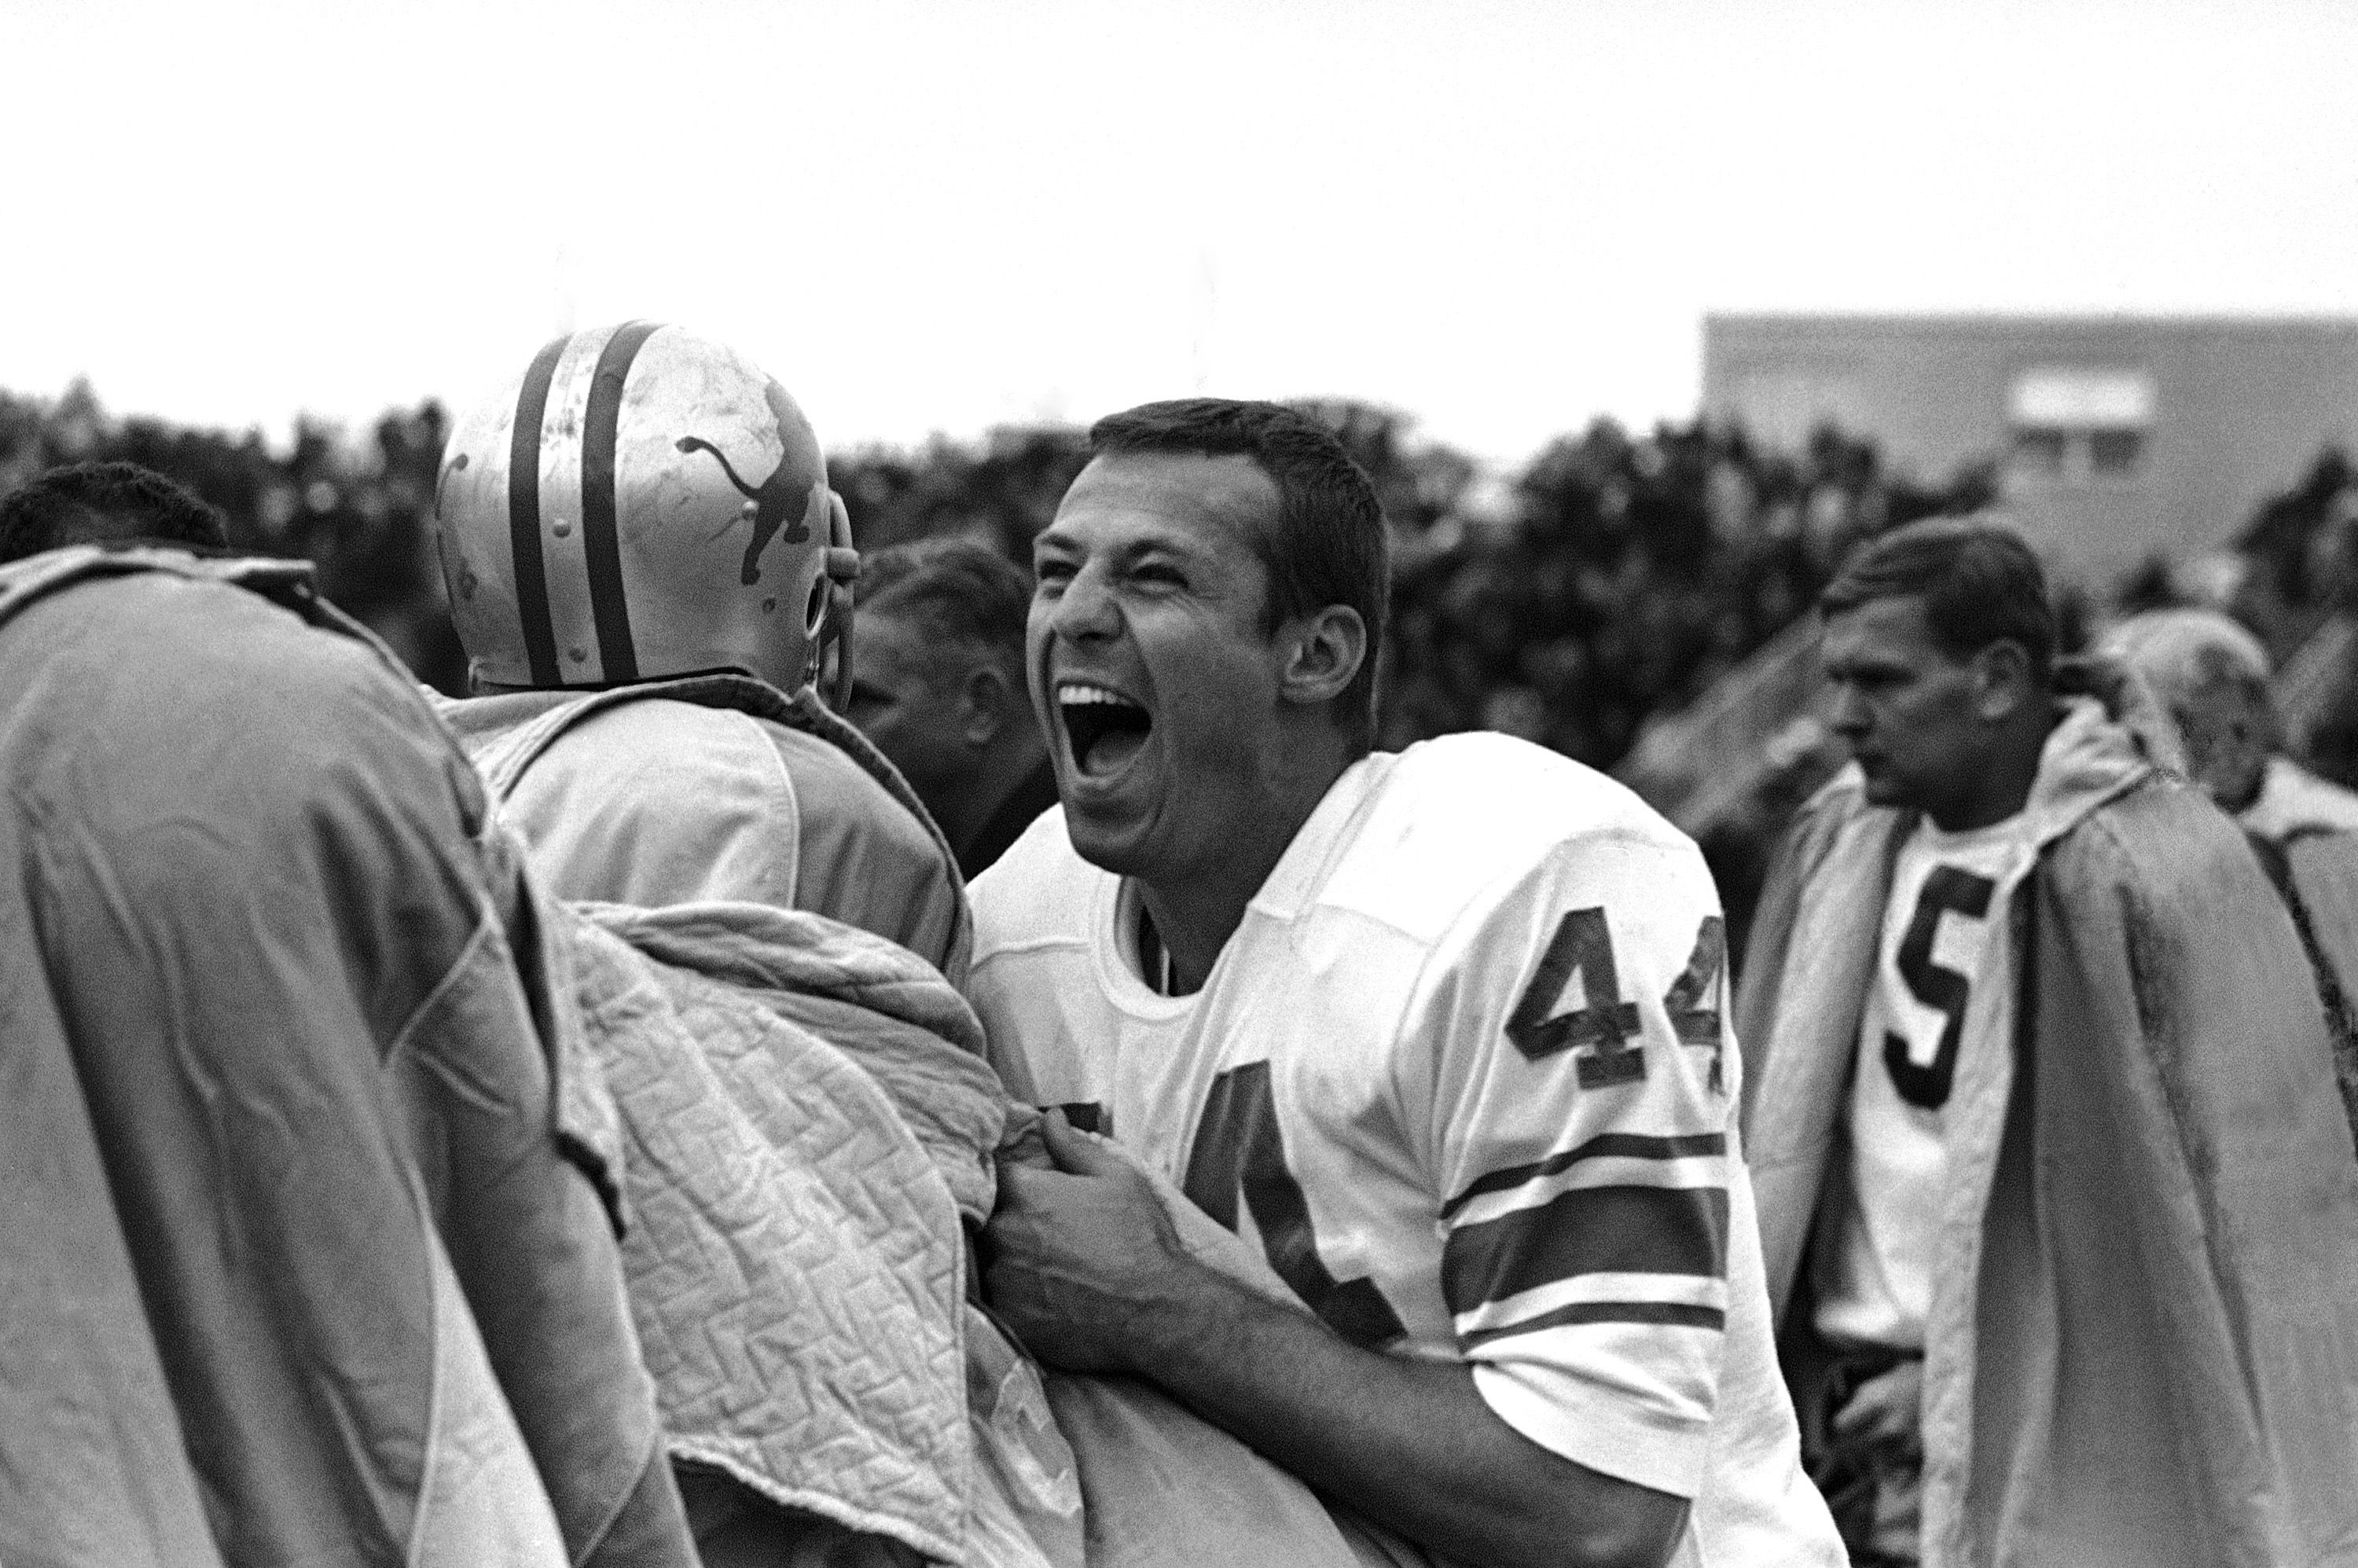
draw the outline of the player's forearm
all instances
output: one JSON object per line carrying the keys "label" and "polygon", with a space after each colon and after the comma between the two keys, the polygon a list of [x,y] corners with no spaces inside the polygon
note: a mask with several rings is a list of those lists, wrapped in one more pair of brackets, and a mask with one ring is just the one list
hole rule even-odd
{"label": "player's forearm", "polygon": [[1659,1564],[1667,1555],[1684,1516],[1683,1501],[1588,1469],[1531,1443],[1489,1411],[1465,1366],[1414,1361],[1359,1349],[1303,1314],[1272,1303],[1221,1278],[1208,1275],[1141,1321],[1136,1353],[1140,1368],[1207,1417],[1297,1475],[1445,1557],[1503,1566]]}

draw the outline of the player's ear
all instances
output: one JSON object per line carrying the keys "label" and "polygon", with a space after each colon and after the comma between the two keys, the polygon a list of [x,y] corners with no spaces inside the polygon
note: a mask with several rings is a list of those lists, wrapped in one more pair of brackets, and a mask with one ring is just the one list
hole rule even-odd
{"label": "player's ear", "polygon": [[977,749],[990,745],[1005,725],[1030,718],[1028,693],[1021,693],[995,664],[980,663],[968,671],[960,687],[960,735],[967,744]]}
{"label": "player's ear", "polygon": [[1281,677],[1281,693],[1288,702],[1317,706],[1336,699],[1351,685],[1368,654],[1368,631],[1360,612],[1347,606],[1331,605],[1291,622],[1286,632],[1287,660]]}
{"label": "player's ear", "polygon": [[2011,638],[2000,638],[1984,647],[1974,656],[1975,688],[1974,697],[1976,711],[1983,719],[1994,722],[2007,719],[2023,704],[2037,697],[2028,653],[2020,643]]}

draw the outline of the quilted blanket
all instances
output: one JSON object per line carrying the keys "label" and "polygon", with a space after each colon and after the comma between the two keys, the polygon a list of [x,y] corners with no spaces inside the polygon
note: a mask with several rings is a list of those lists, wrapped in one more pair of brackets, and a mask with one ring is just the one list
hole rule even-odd
{"label": "quilted blanket", "polygon": [[[644,908],[572,904],[577,1001],[608,1095],[632,1227],[623,1249],[633,1307],[674,1458],[714,1466],[770,1498],[969,1568],[1176,1568],[1282,1561],[1293,1568],[1425,1567],[1414,1547],[1327,1506],[1299,1481],[1140,1379],[1043,1373],[967,1295],[963,1222],[980,1224],[995,1202],[997,1160],[1044,1162],[1035,1110],[1011,1103],[985,1061],[976,1016],[936,971],[895,945],[818,915],[734,903]],[[1274,1299],[1300,1306],[1259,1252],[1153,1177],[1191,1251]]]}
{"label": "quilted blanket", "polygon": [[988,1216],[995,1197],[994,1150],[1001,1141],[1011,1108],[1000,1081],[984,1059],[982,1026],[962,996],[932,967],[894,943],[822,915],[747,903],[688,904],[656,910],[585,903],[573,906],[583,920],[627,943],[646,958],[700,979],[682,991],[728,1008],[748,1001],[828,1044],[874,1081],[933,1164],[962,1215],[978,1222]]}
{"label": "quilted blanket", "polygon": [[821,916],[749,904],[704,903],[657,910],[574,904],[576,998],[615,1114],[632,1229],[623,1252],[633,1313],[674,1458],[714,1466],[766,1497],[952,1563],[1076,1565],[1080,1560],[1080,1488],[1035,1371],[965,1299],[964,1220],[987,1217],[996,1190],[992,1156],[1011,1110],[981,1054],[979,1024],[938,973],[897,946]]}

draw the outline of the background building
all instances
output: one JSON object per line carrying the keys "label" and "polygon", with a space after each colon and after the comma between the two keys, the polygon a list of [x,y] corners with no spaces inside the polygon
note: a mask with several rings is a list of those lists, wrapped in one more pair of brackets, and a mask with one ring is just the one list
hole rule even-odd
{"label": "background building", "polygon": [[1875,440],[1892,467],[1934,481],[1970,462],[1995,462],[2008,508],[2063,571],[2105,582],[2153,553],[2184,561],[2228,545],[2261,503],[2330,445],[2349,449],[2358,438],[2358,319],[2031,316],[1824,316],[1725,314],[1704,319],[1704,402],[1706,417],[1735,420],[1769,445],[1791,449],[1825,423]]}

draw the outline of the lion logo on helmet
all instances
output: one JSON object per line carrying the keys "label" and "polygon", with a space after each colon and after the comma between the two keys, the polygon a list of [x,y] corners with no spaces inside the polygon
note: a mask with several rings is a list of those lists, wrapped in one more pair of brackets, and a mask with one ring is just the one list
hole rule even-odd
{"label": "lion logo on helmet", "polygon": [[773,473],[756,487],[745,484],[724,452],[706,438],[690,435],[676,440],[675,449],[683,454],[701,450],[716,459],[732,487],[752,503],[753,531],[741,568],[741,585],[752,585],[760,581],[759,557],[783,527],[784,543],[799,544],[812,537],[810,515],[822,505],[823,486],[803,491],[796,490],[791,427],[802,424],[800,415],[784,389],[773,380],[765,387],[764,398],[775,421],[783,452]]}

